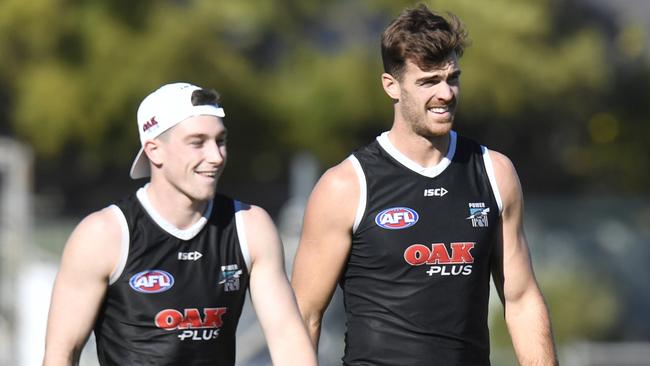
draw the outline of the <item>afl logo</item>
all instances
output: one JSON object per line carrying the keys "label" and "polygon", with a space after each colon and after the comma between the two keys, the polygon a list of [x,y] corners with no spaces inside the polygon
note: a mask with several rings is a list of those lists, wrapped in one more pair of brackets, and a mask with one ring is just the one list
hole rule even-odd
{"label": "afl logo", "polygon": [[132,276],[129,282],[130,285],[135,291],[143,293],[160,293],[168,290],[174,285],[174,279],[172,275],[165,271],[159,270],[147,270],[138,273]]}
{"label": "afl logo", "polygon": [[415,210],[405,207],[394,207],[382,211],[376,216],[375,221],[378,226],[387,229],[395,230],[407,228],[415,225],[419,218],[419,216]]}

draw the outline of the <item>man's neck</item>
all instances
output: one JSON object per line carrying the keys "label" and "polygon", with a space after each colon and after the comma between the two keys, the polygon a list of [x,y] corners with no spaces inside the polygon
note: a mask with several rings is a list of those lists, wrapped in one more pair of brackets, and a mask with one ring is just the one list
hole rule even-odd
{"label": "man's neck", "polygon": [[450,143],[450,133],[439,136],[427,137],[419,135],[409,129],[404,128],[394,125],[392,129],[388,132],[388,137],[392,145],[399,151],[412,161],[425,168],[436,166],[446,155],[448,151]]}
{"label": "man's neck", "polygon": [[152,206],[160,216],[179,229],[184,229],[188,228],[198,221],[202,216],[208,204],[208,201],[197,201],[193,200],[173,186],[165,182],[156,182],[152,180],[146,187],[145,192]]}

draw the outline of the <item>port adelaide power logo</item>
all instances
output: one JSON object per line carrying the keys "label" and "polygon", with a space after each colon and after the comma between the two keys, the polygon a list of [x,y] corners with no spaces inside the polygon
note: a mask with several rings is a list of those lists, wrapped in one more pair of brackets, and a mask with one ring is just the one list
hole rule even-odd
{"label": "port adelaide power logo", "polygon": [[413,209],[406,207],[392,207],[394,208],[389,208],[382,211],[375,217],[375,223],[379,226],[385,229],[394,230],[404,229],[412,226],[416,224],[419,218],[418,213]]}
{"label": "port adelaide power logo", "polygon": [[221,266],[221,271],[218,284],[223,286],[225,292],[239,291],[240,287],[240,277],[243,271],[239,267],[237,264],[230,264],[232,265]]}
{"label": "port adelaide power logo", "polygon": [[473,227],[488,227],[488,213],[490,212],[490,208],[485,206],[487,205],[483,202],[477,203],[468,203],[469,209],[469,215],[466,219],[470,221]]}

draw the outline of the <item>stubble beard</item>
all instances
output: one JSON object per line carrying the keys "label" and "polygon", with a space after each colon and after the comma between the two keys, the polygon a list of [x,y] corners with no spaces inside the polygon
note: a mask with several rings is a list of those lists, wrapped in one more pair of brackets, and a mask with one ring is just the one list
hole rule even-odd
{"label": "stubble beard", "polygon": [[403,100],[405,101],[410,101],[402,105],[401,110],[402,115],[409,124],[413,132],[417,135],[430,139],[446,135],[452,129],[455,113],[455,103],[450,103],[450,109],[448,118],[430,120],[428,118],[430,114],[426,108],[420,109],[411,102],[409,97]]}

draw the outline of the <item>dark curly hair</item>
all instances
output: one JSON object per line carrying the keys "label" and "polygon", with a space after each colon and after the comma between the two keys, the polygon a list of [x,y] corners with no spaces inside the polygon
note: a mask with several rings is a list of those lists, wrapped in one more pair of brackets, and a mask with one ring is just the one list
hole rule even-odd
{"label": "dark curly hair", "polygon": [[428,70],[444,61],[454,52],[458,57],[462,56],[465,48],[469,43],[467,33],[458,17],[448,12],[447,18],[430,10],[421,3],[418,7],[404,10],[396,19],[391,22],[382,35],[381,42],[382,59],[385,72],[393,75],[396,79],[401,80],[406,60],[410,60],[423,70]]}

